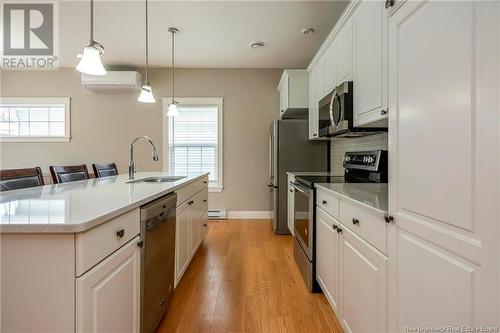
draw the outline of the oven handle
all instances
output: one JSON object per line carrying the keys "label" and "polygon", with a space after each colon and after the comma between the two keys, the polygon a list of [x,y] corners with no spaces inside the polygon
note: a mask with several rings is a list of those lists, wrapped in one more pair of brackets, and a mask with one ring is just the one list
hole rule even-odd
{"label": "oven handle", "polygon": [[304,187],[295,182],[291,182],[293,183],[290,183],[292,187],[300,192],[304,193],[305,195],[310,196],[312,190]]}

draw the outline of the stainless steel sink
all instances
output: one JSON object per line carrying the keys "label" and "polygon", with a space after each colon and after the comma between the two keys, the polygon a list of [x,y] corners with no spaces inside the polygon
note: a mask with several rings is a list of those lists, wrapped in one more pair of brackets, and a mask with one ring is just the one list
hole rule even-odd
{"label": "stainless steel sink", "polygon": [[140,179],[129,181],[126,183],[158,183],[173,182],[186,178],[185,176],[156,176],[154,177],[148,177]]}

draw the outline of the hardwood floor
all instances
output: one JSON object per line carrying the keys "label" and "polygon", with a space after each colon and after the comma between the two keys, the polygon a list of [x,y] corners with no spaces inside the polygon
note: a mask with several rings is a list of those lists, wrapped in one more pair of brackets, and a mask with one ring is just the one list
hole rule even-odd
{"label": "hardwood floor", "polygon": [[168,310],[156,333],[188,332],[342,332],[340,325],[323,294],[312,294],[307,290],[293,258],[292,236],[276,236],[272,234],[269,220],[229,220],[210,222],[208,236],[201,246],[179,284]]}

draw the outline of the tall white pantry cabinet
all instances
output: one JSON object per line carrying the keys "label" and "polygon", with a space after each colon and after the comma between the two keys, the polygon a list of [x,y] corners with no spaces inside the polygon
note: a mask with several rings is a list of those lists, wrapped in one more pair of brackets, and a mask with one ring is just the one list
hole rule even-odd
{"label": "tall white pantry cabinet", "polygon": [[499,70],[500,16],[499,3],[492,1],[402,1],[396,3],[389,14],[389,150],[390,154],[389,213],[394,219],[389,228],[388,318],[390,332],[408,331],[418,327],[463,326],[467,327],[498,326],[500,320],[499,265],[500,257],[499,210],[499,153]]}

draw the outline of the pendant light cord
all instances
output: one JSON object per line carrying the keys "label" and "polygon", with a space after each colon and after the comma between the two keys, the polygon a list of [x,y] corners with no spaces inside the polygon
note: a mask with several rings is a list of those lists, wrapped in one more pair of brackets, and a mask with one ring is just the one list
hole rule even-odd
{"label": "pendant light cord", "polygon": [[175,65],[174,58],[175,54],[174,52],[175,44],[174,40],[175,36],[175,32],[171,32],[172,38],[172,48],[171,46],[172,58],[172,103],[176,102],[175,101]]}
{"label": "pendant light cord", "polygon": [[149,45],[148,40],[148,0],[145,0],[145,20],[146,24],[145,35],[146,49],[145,47],[146,63],[146,83],[149,87],[148,73],[149,63],[149,54],[148,49]]}
{"label": "pendant light cord", "polygon": [[92,46],[93,42],[93,0],[90,0],[90,43]]}

